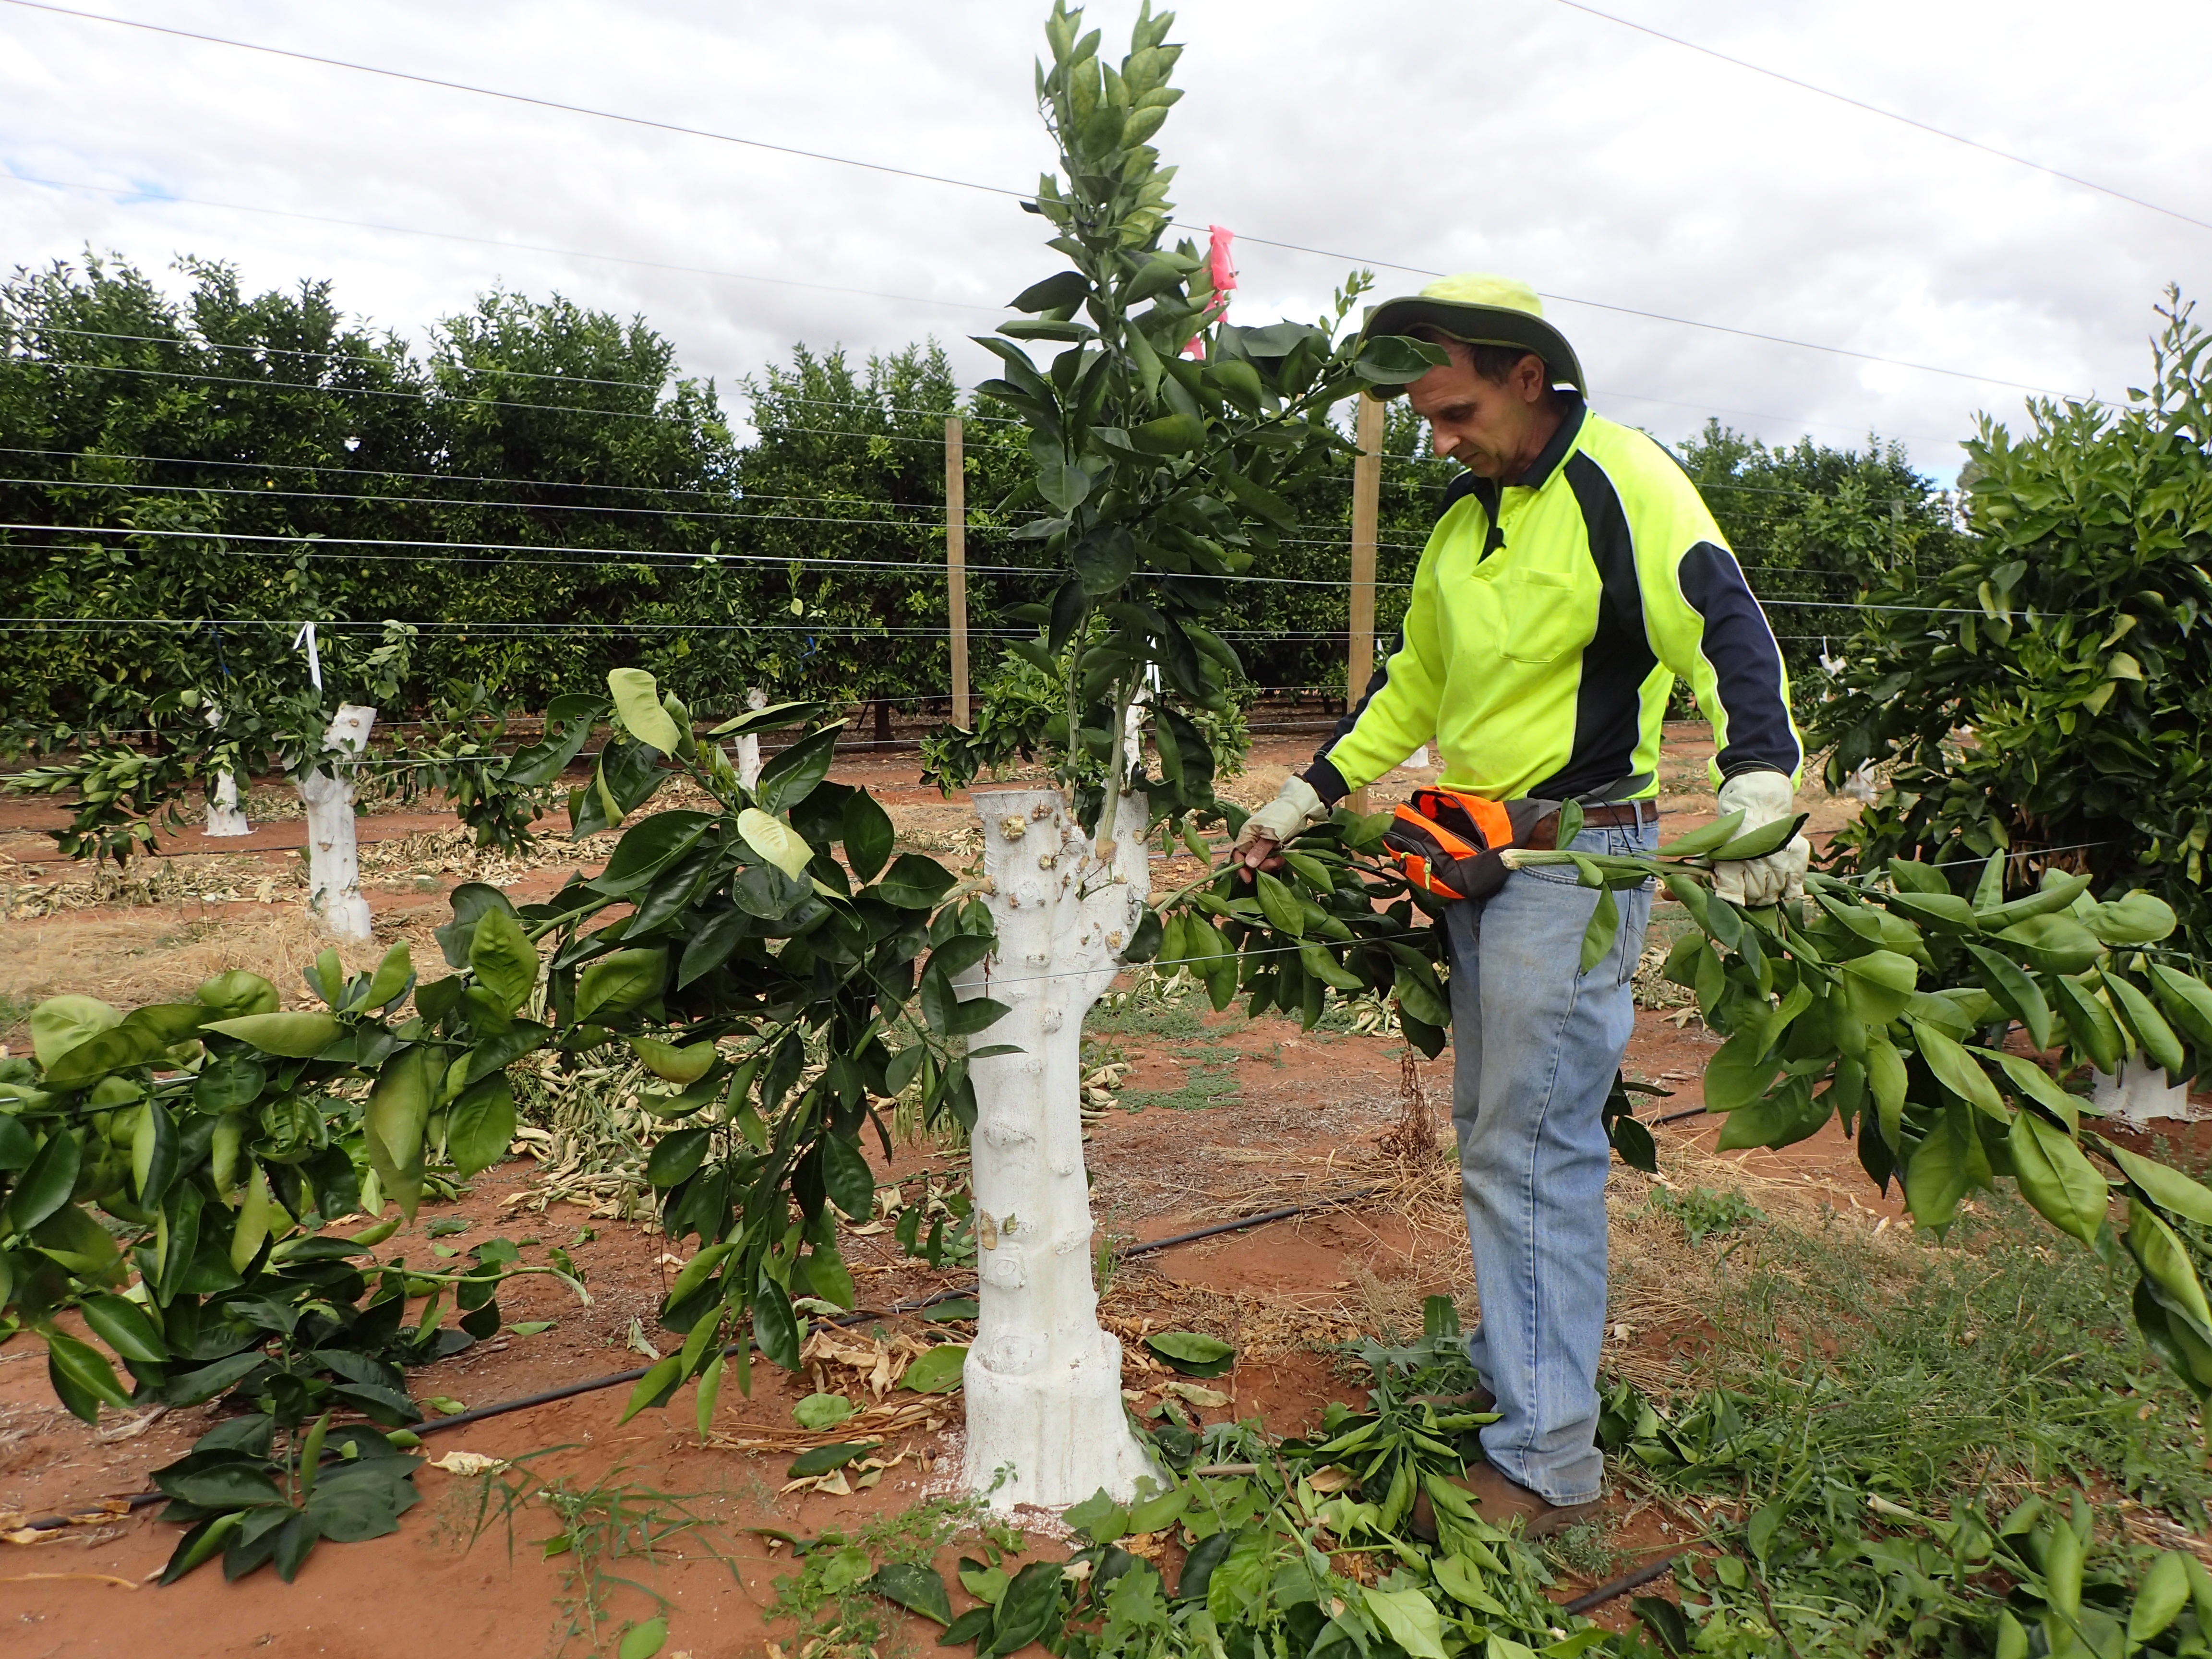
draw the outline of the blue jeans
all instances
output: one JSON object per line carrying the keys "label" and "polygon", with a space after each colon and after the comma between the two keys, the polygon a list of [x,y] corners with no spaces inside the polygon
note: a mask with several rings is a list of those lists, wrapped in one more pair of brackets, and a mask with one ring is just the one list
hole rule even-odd
{"label": "blue jeans", "polygon": [[[1455,904],[1446,912],[1455,1055],[1453,1114],[1481,1319],[1467,1351],[1501,1417],[1480,1432],[1487,1459],[1504,1474],[1558,1504],[1597,1498],[1603,1461],[1595,1445],[1597,1365],[1607,1314],[1607,1232],[1603,1194],[1611,1157],[1601,1112],[1633,1027],[1632,985],[1652,899],[1645,888],[1615,891],[1620,921],[1611,951],[1587,975],[1578,971],[1580,945],[1598,898],[1570,866],[1518,870],[1485,904]],[[1571,845],[1584,853],[1647,854],[1657,846],[1656,824],[1587,830]]]}

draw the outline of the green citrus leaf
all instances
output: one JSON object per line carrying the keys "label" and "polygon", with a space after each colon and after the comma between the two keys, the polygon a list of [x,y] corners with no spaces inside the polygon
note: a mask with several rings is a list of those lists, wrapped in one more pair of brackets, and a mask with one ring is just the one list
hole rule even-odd
{"label": "green citrus leaf", "polygon": [[899,1387],[921,1393],[945,1393],[961,1387],[969,1349],[963,1345],[945,1344],[933,1347],[910,1362],[900,1380]]}

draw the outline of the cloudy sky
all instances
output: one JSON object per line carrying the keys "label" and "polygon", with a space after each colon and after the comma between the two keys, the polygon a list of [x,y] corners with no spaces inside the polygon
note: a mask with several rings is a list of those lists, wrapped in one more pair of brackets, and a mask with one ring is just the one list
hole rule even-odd
{"label": "cloudy sky", "polygon": [[[2026,389],[2117,396],[2142,380],[2160,287],[2212,288],[2212,125],[2205,121],[2212,6],[2113,0],[2100,7],[1858,0],[1760,5],[1596,0],[1611,18],[1561,1],[1199,0],[1179,13],[1183,101],[1157,142],[1176,164],[1179,218],[1318,252],[1243,243],[1238,320],[1315,316],[1352,264],[1371,264],[1387,293],[1448,270],[1498,270],[1532,281],[1579,349],[1601,410],[1672,439],[1714,416],[1771,441],[1894,436],[1946,478],[1977,409],[2017,419]],[[156,271],[180,252],[233,260],[257,289],[327,275],[348,309],[409,335],[495,283],[650,319],[723,388],[801,342],[870,352],[936,334],[972,381],[986,360],[963,339],[1000,317],[1000,302],[1057,264],[1011,195],[777,153],[744,138],[1020,192],[1052,159],[1030,97],[1043,7],[1035,0],[855,7],[734,1],[361,0],[344,7],[208,0],[70,0],[86,10],[722,134],[701,137],[86,20],[0,0],[0,268],[112,249]],[[2155,204],[2142,207],[1655,38],[1624,18]],[[1091,10],[1117,55],[1134,9],[1119,0]],[[1772,343],[1729,329],[1864,355]]]}

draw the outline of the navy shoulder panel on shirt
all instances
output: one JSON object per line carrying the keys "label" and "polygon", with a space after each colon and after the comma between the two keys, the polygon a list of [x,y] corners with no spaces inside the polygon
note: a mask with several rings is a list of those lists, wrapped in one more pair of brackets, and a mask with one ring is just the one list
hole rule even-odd
{"label": "navy shoulder panel on shirt", "polygon": [[1620,493],[1603,467],[1589,454],[1578,452],[1568,458],[1563,471],[1583,519],[1588,550],[1600,578],[1601,593],[1594,635],[1580,656],[1574,736],[1568,760],[1556,773],[1529,787],[1531,797],[1565,799],[1600,790],[1632,774],[1642,727],[1641,685],[1657,661],[1649,641],[1631,529]]}
{"label": "navy shoulder panel on shirt", "polygon": [[1710,542],[1699,542],[1688,550],[1679,568],[1678,579],[1683,597],[1703,619],[1703,651],[1715,670],[1719,702],[1728,712],[1728,743],[1716,757],[1723,777],[1747,770],[1771,769],[1792,775],[1802,761],[1802,748],[1790,721],[1783,660],[1770,626],[1732,553]]}

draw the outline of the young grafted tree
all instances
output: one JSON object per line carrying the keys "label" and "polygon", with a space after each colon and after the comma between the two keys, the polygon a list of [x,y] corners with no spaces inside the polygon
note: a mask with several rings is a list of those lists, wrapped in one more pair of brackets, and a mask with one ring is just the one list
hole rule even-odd
{"label": "young grafted tree", "polygon": [[[1065,571],[1051,602],[1016,611],[1041,631],[1016,647],[1064,686],[1063,706],[1026,736],[1054,761],[1058,789],[979,793],[987,844],[983,900],[999,945],[963,984],[1013,1008],[990,1036],[1019,1051],[975,1060],[975,1180],[980,1255],[981,1334],[967,1360],[967,1475],[998,1503],[1065,1505],[1103,1490],[1126,1498],[1147,1464],[1120,1403],[1120,1346],[1096,1322],[1088,1194],[1081,1159],[1079,1055],[1084,1018],[1122,963],[1150,959],[1162,936],[1150,907],[1148,838],[1155,826],[1223,816],[1213,793],[1214,758],[1192,714],[1223,711],[1237,655],[1204,622],[1223,603],[1223,580],[1242,575],[1293,521],[1282,494],[1347,447],[1325,412],[1365,382],[1410,380],[1430,365],[1412,342],[1381,341],[1363,358],[1334,342],[1358,284],[1322,325],[1224,326],[1206,262],[1188,242],[1167,249],[1171,170],[1152,143],[1181,94],[1170,82],[1181,48],[1167,41],[1173,15],[1141,10],[1118,68],[1101,58],[1101,36],[1063,3],[1046,24],[1052,60],[1037,70],[1039,103],[1060,157],[1033,202],[1067,267],[1028,287],[1011,304],[1024,315],[980,342],[1002,362],[1003,375],[981,387],[1027,422],[1035,474],[1006,505]],[[1042,364],[1030,351],[1046,343],[1060,348]],[[1203,359],[1181,355],[1198,337]]]}

